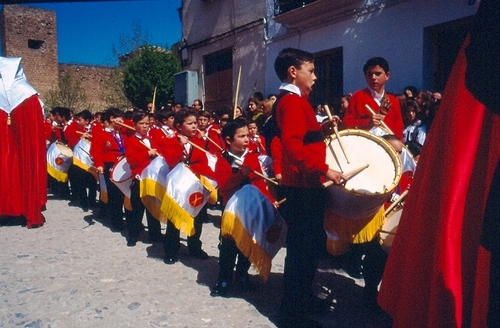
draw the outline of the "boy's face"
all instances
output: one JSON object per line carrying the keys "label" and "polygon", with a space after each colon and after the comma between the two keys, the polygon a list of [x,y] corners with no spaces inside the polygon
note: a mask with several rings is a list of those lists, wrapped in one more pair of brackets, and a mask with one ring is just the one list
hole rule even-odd
{"label": "boy's face", "polygon": [[87,126],[89,122],[82,118],[83,117],[78,117],[77,120],[77,124],[81,127],[85,127]]}
{"label": "boy's face", "polygon": [[384,90],[386,81],[389,79],[389,72],[387,72],[382,68],[378,65],[370,67],[369,67],[365,74],[365,79],[367,83],[368,86],[373,90],[380,94]]}
{"label": "boy's face", "polygon": [[174,121],[175,117],[173,116],[171,116],[169,117],[163,121],[163,124],[173,129],[174,127]]}
{"label": "boy's face", "polygon": [[226,143],[228,144],[230,152],[236,155],[241,155],[244,153],[248,146],[249,140],[249,134],[248,127],[244,126],[245,127],[238,128],[235,132],[233,140],[232,139],[231,141],[229,137],[226,137]]}
{"label": "boy's face", "polygon": [[197,124],[196,117],[193,115],[185,118],[182,125],[177,124],[177,128],[181,134],[188,137],[192,137],[196,135],[197,131]]}
{"label": "boy's face", "polygon": [[312,87],[317,79],[317,78],[314,72],[315,66],[313,62],[305,62],[298,68],[291,66],[289,69],[289,73],[293,80],[293,84],[295,84],[301,91],[302,96],[306,96],[310,94],[312,90]]}
{"label": "boy's face", "polygon": [[253,137],[254,136],[257,134],[257,127],[255,123],[249,123],[248,125],[248,129],[249,135]]}
{"label": "boy's face", "polygon": [[150,125],[150,118],[147,116],[146,116],[139,121],[135,123],[135,126],[136,132],[142,135],[147,135]]}
{"label": "boy's face", "polygon": [[207,127],[209,123],[209,119],[206,117],[201,116],[199,117],[198,118],[198,128],[201,130],[205,130]]}

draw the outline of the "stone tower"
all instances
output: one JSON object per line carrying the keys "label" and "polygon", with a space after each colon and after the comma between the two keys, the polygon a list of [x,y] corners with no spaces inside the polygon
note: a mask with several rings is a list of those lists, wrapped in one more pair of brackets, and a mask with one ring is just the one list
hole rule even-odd
{"label": "stone tower", "polygon": [[52,89],[57,87],[59,78],[56,18],[56,14],[54,11],[35,8],[17,5],[4,5],[0,18],[0,36],[2,43],[3,56],[8,57],[22,57],[21,62],[25,72],[28,82],[40,93],[42,100],[47,92]]}

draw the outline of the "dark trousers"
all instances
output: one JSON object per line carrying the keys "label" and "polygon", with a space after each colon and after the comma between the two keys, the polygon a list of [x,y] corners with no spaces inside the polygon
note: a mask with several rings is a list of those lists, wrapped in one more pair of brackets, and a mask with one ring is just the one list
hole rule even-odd
{"label": "dark trousers", "polygon": [[73,171],[74,177],[72,184],[72,191],[80,203],[81,208],[87,208],[94,204],[95,204],[97,192],[97,182],[94,176],[90,173],[84,170],[77,166],[72,165],[75,167]]}
{"label": "dark trousers", "polygon": [[317,188],[305,188],[283,187],[284,196],[288,200],[278,209],[287,223],[286,254],[283,281],[283,297],[281,305],[282,314],[294,314],[301,310],[311,295],[311,289],[319,259],[326,249],[326,234],[324,228],[324,205],[326,197],[325,189]]}
{"label": "dark trousers", "polygon": [[145,207],[141,200],[140,195],[140,180],[134,179],[131,186],[131,200],[132,210],[126,217],[127,224],[129,231],[129,238],[137,238],[143,229],[142,221],[143,219],[144,213],[146,210],[146,214],[148,229],[148,233],[150,238],[158,238],[161,234],[161,227],[160,222],[156,220],[153,216]]}
{"label": "dark trousers", "polygon": [[107,214],[110,218],[112,227],[118,229],[123,228],[123,205],[124,195],[120,190],[110,179],[110,173],[114,163],[105,163],[104,172],[104,176],[108,194],[108,204],[102,204],[101,210]]}
{"label": "dark trousers", "polygon": [[219,282],[225,282],[230,283],[233,279],[233,272],[236,265],[236,277],[242,277],[246,275],[251,265],[251,264],[247,257],[240,252],[236,245],[235,241],[229,238],[225,237],[220,237],[219,254],[219,267],[220,269],[218,279]]}
{"label": "dark trousers", "polygon": [[[163,243],[164,247],[165,257],[175,257],[180,247],[180,230],[175,227],[171,221],[167,221],[167,225]],[[202,243],[200,239],[202,231],[203,222],[208,218],[207,209],[207,204],[201,210],[199,214],[194,218],[194,226],[195,232],[191,237],[187,237],[187,241],[188,249],[190,253],[195,252],[202,248]]]}
{"label": "dark trousers", "polygon": [[382,278],[388,255],[381,246],[378,238],[375,239],[367,243],[360,244],[364,254],[363,265],[363,275],[365,283],[363,294],[364,301],[368,304],[375,304],[378,293],[378,286]]}

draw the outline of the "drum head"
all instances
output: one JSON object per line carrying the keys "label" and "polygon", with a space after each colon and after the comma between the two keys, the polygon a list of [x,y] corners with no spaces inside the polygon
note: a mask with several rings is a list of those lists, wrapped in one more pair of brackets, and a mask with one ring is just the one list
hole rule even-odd
{"label": "drum head", "polygon": [[110,179],[114,182],[120,183],[128,180],[132,178],[132,175],[130,167],[128,162],[127,162],[125,157],[123,157],[115,164],[112,170],[110,175]]}
{"label": "drum head", "polygon": [[56,143],[56,147],[61,154],[67,157],[71,157],[73,156],[73,152],[70,148],[65,145],[61,143]]}
{"label": "drum head", "polygon": [[401,162],[397,153],[387,141],[368,132],[363,130],[353,129],[347,129],[339,132],[340,139],[343,145],[345,151],[345,155],[335,135],[332,135],[327,141],[326,161],[331,169],[345,173],[351,172],[368,164],[368,167],[348,180],[345,186],[346,190],[359,194],[385,194],[393,190],[398,183],[401,176]]}

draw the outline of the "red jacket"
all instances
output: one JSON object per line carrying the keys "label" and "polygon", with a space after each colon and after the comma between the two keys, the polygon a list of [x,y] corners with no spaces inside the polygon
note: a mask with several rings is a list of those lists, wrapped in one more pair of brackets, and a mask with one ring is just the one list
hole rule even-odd
{"label": "red jacket", "polygon": [[[367,104],[374,112],[379,113],[379,106],[372,96],[370,90],[367,88],[362,90],[357,91],[351,98],[343,119],[345,127],[350,128],[357,128],[366,130],[370,130],[372,127],[371,121],[372,115],[365,106]],[[404,126],[403,120],[401,114],[401,110],[398,99],[392,95],[388,94],[387,95],[391,103],[391,107],[388,113],[385,117],[383,121],[392,131],[397,137],[402,138]]]}
{"label": "red jacket", "polygon": [[[120,134],[120,138],[116,139],[115,138],[112,132],[104,130],[102,131],[93,133],[92,141],[90,149],[90,153],[94,161],[94,165],[97,167],[104,167],[104,163],[115,163],[124,155],[125,143],[125,137]],[[121,145],[119,144],[118,140],[120,141]]]}
{"label": "red jacket", "polygon": [[[177,136],[170,138],[166,138],[159,147],[167,162],[172,168],[178,163],[182,161],[189,167],[194,174],[199,175],[203,175],[212,179],[214,179],[214,173],[208,164],[207,154],[201,150],[192,145],[189,152],[186,151],[184,145],[182,145]],[[198,138],[190,138],[190,141],[196,144],[203,149],[203,145]]]}
{"label": "red jacket", "polygon": [[64,132],[67,141],[67,145],[72,149],[74,148],[76,144],[81,140],[82,134],[77,133],[79,132],[83,132],[82,133],[86,132],[85,128],[81,127],[76,121],[73,121],[66,129]]}
{"label": "red jacket", "polygon": [[326,163],[326,146],[320,124],[317,122],[314,110],[305,98],[293,93],[289,93],[281,98],[276,106],[276,115],[277,123],[281,131],[282,153],[282,181],[283,185],[295,187],[312,188],[320,187],[328,170],[328,166]]}
{"label": "red jacket", "polygon": [[254,138],[249,137],[249,143],[248,148],[251,152],[258,153],[264,155],[268,154],[265,148],[266,143],[265,139],[262,135],[258,135],[256,136],[258,137]]}
{"label": "red jacket", "polygon": [[128,163],[129,163],[132,175],[134,177],[141,174],[143,170],[147,167],[152,160],[148,152],[150,150],[140,141],[146,138],[151,142],[151,148],[157,148],[157,147],[153,138],[148,137],[141,138],[135,134],[126,140],[125,155]]}
{"label": "red jacket", "polygon": [[[271,202],[275,201],[267,188],[267,185],[264,179],[251,172],[247,175],[244,175],[240,169],[234,172],[229,162],[224,156],[218,159],[216,167],[216,174],[215,178],[219,187],[219,191],[222,197],[222,202],[224,206],[232,195],[244,185],[250,183],[259,189]],[[248,152],[244,158],[243,164],[249,166],[252,170],[262,174],[260,163],[258,158],[259,154]],[[232,159],[230,156],[229,159],[232,163]]]}

